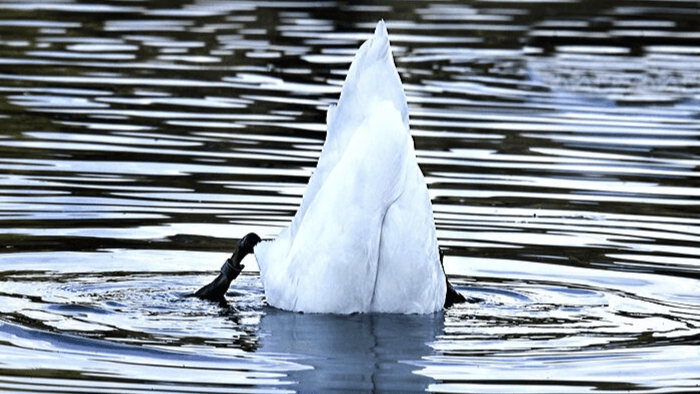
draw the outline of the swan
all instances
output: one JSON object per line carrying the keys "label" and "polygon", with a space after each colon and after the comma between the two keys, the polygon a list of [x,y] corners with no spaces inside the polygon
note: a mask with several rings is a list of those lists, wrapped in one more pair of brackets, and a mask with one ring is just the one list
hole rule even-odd
{"label": "swan", "polygon": [[231,258],[226,261],[218,278],[193,295],[202,299],[222,300],[231,282],[242,270],[241,259],[252,252],[258,264],[267,302],[273,307],[296,312],[341,314],[378,312],[384,313],[424,314],[438,311],[464,299],[447,281],[437,240],[432,207],[424,177],[417,163],[413,140],[410,133],[406,97],[391,54],[388,34],[384,21],[379,21],[373,36],[362,44],[349,69],[337,105],[331,105],[327,113],[327,134],[316,169],[310,179],[301,204],[289,227],[272,240],[263,241],[254,232],[241,239]]}

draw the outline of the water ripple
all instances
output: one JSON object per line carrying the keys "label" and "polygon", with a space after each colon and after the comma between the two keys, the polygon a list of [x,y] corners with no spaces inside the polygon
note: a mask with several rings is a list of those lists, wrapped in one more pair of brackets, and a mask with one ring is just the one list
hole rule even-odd
{"label": "water ripple", "polygon": [[[698,274],[700,224],[697,193],[700,79],[697,14],[685,1],[629,2],[611,7],[596,0],[461,4],[424,2],[340,5],[330,2],[179,2],[130,5],[102,2],[1,2],[0,33],[0,275],[0,379],[0,387],[11,391],[192,392],[398,391],[471,392],[679,392],[696,390],[700,309]],[[271,238],[292,219],[325,139],[325,111],[336,100],[351,58],[381,17],[388,21],[396,63],[405,86],[416,151],[432,197],[438,234],[450,280],[471,302],[432,316],[353,315],[331,316],[289,314],[267,307],[254,258],[245,260],[246,271],[230,288],[228,308],[182,297],[210,280],[239,238],[251,231]]]}

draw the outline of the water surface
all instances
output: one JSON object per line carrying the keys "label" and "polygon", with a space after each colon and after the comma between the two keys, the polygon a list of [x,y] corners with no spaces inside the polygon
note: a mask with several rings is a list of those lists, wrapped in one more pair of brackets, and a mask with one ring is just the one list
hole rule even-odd
{"label": "water surface", "polygon": [[[0,1],[0,363],[0,389],[17,392],[316,392],[341,391],[487,393],[694,392],[700,384],[700,188],[700,54],[697,5],[688,1],[390,2],[385,3],[184,1],[123,2],[119,1]],[[325,138],[325,111],[336,100],[351,58],[381,17],[387,21],[397,65],[405,86],[418,159],[429,185],[446,270],[456,288],[474,301],[431,316],[356,315],[348,316],[292,314],[267,307],[254,259],[231,287],[228,308],[182,297],[210,280],[240,237],[251,231],[271,238],[292,220]]]}

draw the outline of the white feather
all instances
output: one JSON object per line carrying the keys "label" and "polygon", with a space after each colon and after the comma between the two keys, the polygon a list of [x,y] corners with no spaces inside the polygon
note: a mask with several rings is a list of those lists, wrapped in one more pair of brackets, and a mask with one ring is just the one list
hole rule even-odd
{"label": "white feather", "polygon": [[380,312],[405,313],[430,313],[441,309],[445,300],[446,287],[444,274],[440,263],[432,209],[424,178],[417,163],[408,125],[408,111],[405,95],[390,50],[388,35],[384,22],[380,20],[373,37],[362,45],[350,68],[343,87],[338,105],[329,108],[327,119],[328,131],[316,171],[311,178],[301,205],[290,227],[282,231],[275,240],[259,243],[255,251],[268,303],[278,308],[295,311],[326,313]]}

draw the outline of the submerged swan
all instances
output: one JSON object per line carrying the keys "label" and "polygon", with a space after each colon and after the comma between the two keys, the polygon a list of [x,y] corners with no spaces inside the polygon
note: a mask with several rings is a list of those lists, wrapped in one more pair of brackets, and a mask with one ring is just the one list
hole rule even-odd
{"label": "submerged swan", "polygon": [[232,257],[225,263],[219,276],[213,282],[199,290],[194,297],[221,301],[231,282],[242,270],[240,262],[246,254],[253,252],[258,263],[267,301],[272,306],[285,310],[316,313],[386,312],[391,313],[431,313],[465,299],[448,284],[442,265],[435,229],[432,207],[424,177],[418,165],[409,128],[406,98],[390,50],[388,35],[384,21],[379,21],[374,36],[361,46],[349,69],[338,104],[330,106],[327,116],[327,135],[316,169],[309,182],[300,207],[289,228],[284,229],[275,240],[263,241],[252,233],[241,239]]}

